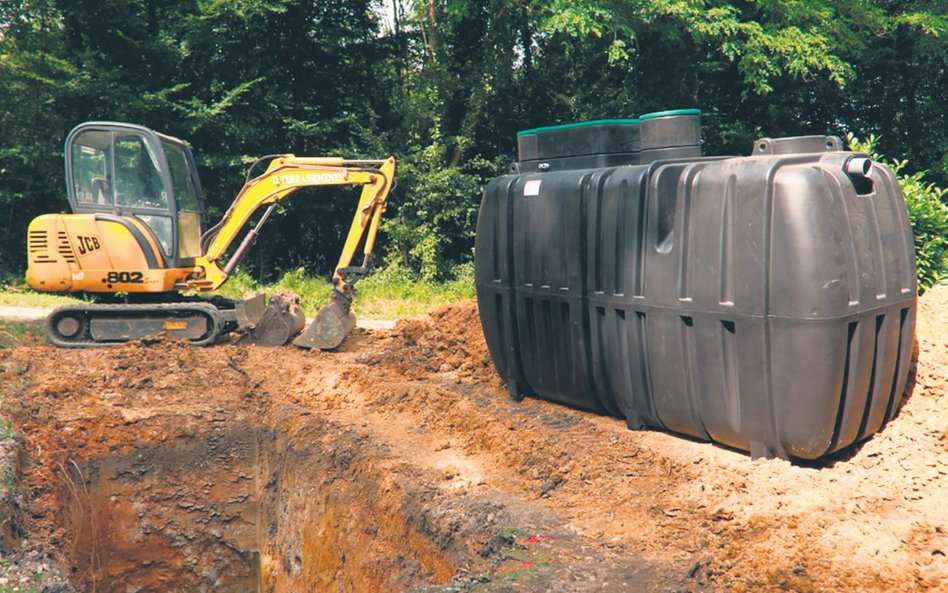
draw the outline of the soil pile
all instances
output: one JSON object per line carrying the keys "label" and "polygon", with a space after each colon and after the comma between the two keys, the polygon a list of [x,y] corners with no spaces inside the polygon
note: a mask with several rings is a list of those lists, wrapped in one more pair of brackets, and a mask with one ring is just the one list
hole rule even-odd
{"label": "soil pile", "polygon": [[400,320],[379,353],[367,353],[362,360],[373,365],[384,363],[395,366],[405,375],[415,378],[423,378],[432,373],[455,372],[458,376],[475,383],[497,382],[498,378],[493,369],[489,353],[482,333],[475,299],[439,308],[423,319]]}

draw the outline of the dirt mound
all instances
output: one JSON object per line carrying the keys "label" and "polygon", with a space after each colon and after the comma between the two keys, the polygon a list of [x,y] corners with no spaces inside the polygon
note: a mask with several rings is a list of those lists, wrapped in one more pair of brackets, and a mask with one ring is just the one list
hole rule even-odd
{"label": "dirt mound", "polygon": [[424,319],[400,320],[379,353],[366,353],[361,361],[371,364],[383,363],[396,366],[404,375],[416,378],[422,378],[432,373],[454,372],[457,376],[476,383],[485,383],[497,380],[483,334],[478,315],[476,301],[471,300],[438,308]]}
{"label": "dirt mound", "polygon": [[948,287],[931,290],[921,301],[918,320],[919,360],[916,387],[898,417],[869,441],[817,467],[799,467],[780,460],[751,460],[741,453],[659,432],[629,432],[623,422],[532,399],[513,403],[492,368],[473,300],[440,309],[426,319],[401,321],[393,331],[357,331],[339,353],[229,345],[201,349],[170,341],[111,349],[70,351],[35,346],[0,352],[0,411],[13,422],[23,448],[12,512],[2,538],[18,540],[19,554],[62,566],[81,590],[123,591],[140,586],[168,591],[173,574],[179,589],[294,591],[312,590],[533,591],[797,591],[902,592],[943,589],[948,575],[944,485],[948,475]]}
{"label": "dirt mound", "polygon": [[931,290],[920,299],[917,326],[917,333],[919,341],[919,356],[921,363],[917,370],[916,380],[917,384],[916,393],[924,397],[942,397],[948,384],[948,285],[944,285]]}

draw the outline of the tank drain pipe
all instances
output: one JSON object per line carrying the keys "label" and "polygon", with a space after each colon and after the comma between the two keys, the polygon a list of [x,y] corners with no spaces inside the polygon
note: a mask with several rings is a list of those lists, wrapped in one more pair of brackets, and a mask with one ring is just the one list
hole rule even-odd
{"label": "tank drain pipe", "polygon": [[868,177],[870,173],[872,165],[872,160],[864,157],[855,157],[846,162],[845,169],[846,173],[863,177]]}

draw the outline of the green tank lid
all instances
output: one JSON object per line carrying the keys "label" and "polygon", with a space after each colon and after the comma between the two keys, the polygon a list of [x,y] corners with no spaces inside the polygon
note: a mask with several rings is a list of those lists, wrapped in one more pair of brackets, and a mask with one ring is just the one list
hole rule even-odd
{"label": "green tank lid", "polygon": [[666,117],[678,116],[697,115],[701,115],[701,110],[694,108],[688,109],[670,110],[648,113],[639,116],[639,120],[645,120]]}
{"label": "green tank lid", "polygon": [[518,136],[561,130],[576,128],[587,127],[599,125],[636,125],[640,123],[640,119],[602,119],[583,122],[550,126],[540,127],[533,129],[527,129],[516,132]]}

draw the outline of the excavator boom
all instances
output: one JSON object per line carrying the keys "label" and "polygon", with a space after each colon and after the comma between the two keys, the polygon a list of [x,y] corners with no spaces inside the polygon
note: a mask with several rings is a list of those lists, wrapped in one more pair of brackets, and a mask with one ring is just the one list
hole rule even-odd
{"label": "excavator boom", "polygon": [[[383,160],[345,160],[341,158],[311,157],[299,157],[289,154],[274,158],[265,172],[245,184],[221,221],[204,236],[207,248],[204,254],[196,259],[197,272],[187,282],[188,287],[201,291],[216,290],[222,285],[240,262],[276,205],[300,188],[318,186],[362,185],[362,190],[345,243],[333,276],[333,284],[340,288],[346,283],[344,270],[349,267],[360,243],[365,239],[363,250],[365,256],[371,256],[381,216],[385,208],[394,177],[395,161],[393,157]],[[222,263],[225,253],[256,211],[265,206],[267,210],[256,226],[248,232],[241,244],[226,263]]]}
{"label": "excavator boom", "polygon": [[[294,344],[306,348],[334,349],[340,345],[356,323],[351,310],[354,283],[367,271],[369,259],[373,251],[379,225],[394,178],[395,160],[392,156],[384,160],[349,160],[331,157],[299,157],[289,154],[274,158],[264,173],[246,183],[219,224],[206,235],[207,251],[196,259],[197,272],[187,282],[188,287],[199,291],[216,290],[226,281],[256,239],[262,226],[266,222],[276,205],[300,188],[316,186],[361,185],[362,191],[340,256],[333,274],[333,291],[329,304],[318,312],[308,330],[294,340]],[[247,233],[238,248],[223,265],[222,258],[254,213],[265,206],[266,210],[256,226]],[[267,332],[271,323],[282,324],[284,316],[268,311],[254,331]],[[360,267],[350,265],[361,243],[363,258]],[[285,308],[284,303],[276,302],[271,307]]]}

